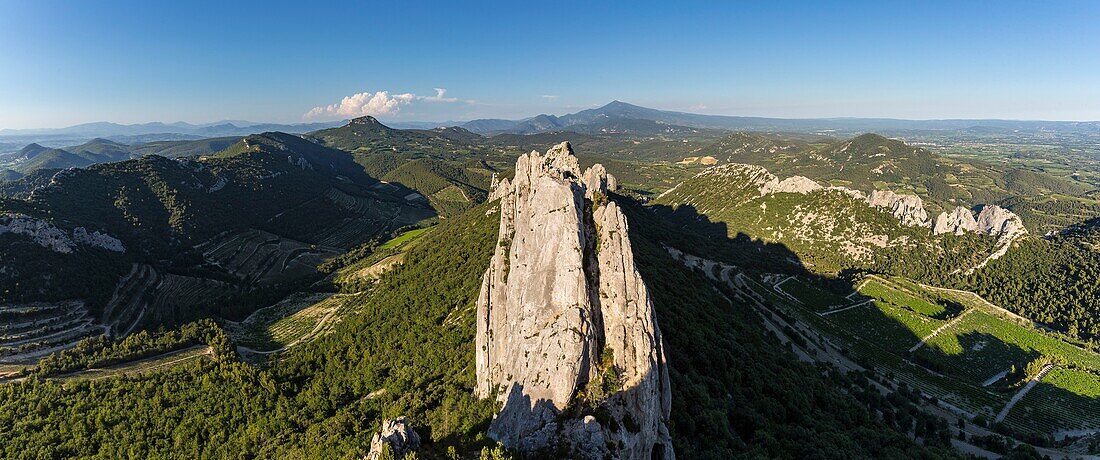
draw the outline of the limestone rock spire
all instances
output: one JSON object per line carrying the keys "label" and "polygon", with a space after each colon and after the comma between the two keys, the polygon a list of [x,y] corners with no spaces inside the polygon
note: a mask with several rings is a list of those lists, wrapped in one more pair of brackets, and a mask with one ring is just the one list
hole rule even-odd
{"label": "limestone rock spire", "polygon": [[[674,459],[667,423],[672,403],[663,345],[649,293],[634,263],[625,214],[606,196],[616,181],[598,164],[582,173],[569,143],[561,143],[542,154],[535,152],[519,156],[513,181],[501,180],[492,197],[500,200],[501,220],[497,247],[484,277],[477,305],[476,364],[477,380],[476,393],[482,397],[495,396],[505,405],[490,426],[490,436],[525,454],[567,448],[575,458]],[[598,408],[616,421],[605,427],[588,413]],[[592,389],[610,381],[617,389],[608,395]]]}

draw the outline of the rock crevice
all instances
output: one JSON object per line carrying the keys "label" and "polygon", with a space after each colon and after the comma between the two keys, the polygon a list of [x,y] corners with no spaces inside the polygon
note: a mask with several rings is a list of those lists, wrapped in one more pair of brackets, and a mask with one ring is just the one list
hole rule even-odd
{"label": "rock crevice", "polygon": [[[674,459],[667,424],[672,402],[661,336],[646,285],[635,267],[626,218],[608,194],[617,184],[600,164],[582,172],[568,142],[560,144],[541,154],[534,152],[519,157],[513,181],[501,180],[490,196],[500,200],[501,219],[498,243],[483,280],[477,306],[476,367],[478,396],[495,397],[504,405],[490,427],[490,436],[525,454],[567,449],[574,458]],[[607,417],[597,422],[595,412]]]}

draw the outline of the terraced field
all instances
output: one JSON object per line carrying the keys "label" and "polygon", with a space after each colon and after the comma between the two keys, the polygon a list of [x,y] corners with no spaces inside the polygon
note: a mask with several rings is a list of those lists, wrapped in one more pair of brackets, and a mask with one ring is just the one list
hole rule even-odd
{"label": "terraced field", "polygon": [[941,303],[931,301],[917,291],[890,281],[885,281],[875,277],[871,277],[860,287],[859,292],[864,295],[898,306],[909,309],[919,314],[931,317],[939,317],[947,312],[947,307]]}
{"label": "terraced field", "polygon": [[[804,312],[800,317],[841,345],[855,352],[863,363],[871,363],[897,381],[906,383],[972,417],[980,415],[991,421],[1023,386],[1019,374],[1008,381],[1002,377],[1013,366],[1022,370],[1033,360],[1046,356],[1067,362],[1056,367],[1009,410],[1003,425],[1018,433],[1036,433],[1050,435],[1066,430],[1100,430],[1100,355],[1075,346],[988,302],[973,293],[923,286],[904,279],[870,277],[860,285],[858,295],[851,296],[850,308],[833,309],[836,313],[822,312],[819,306],[828,302],[813,302],[813,291],[796,288],[788,281],[782,283],[783,291],[797,296],[801,304],[790,303],[778,295],[771,302],[801,308]],[[927,338],[925,345],[910,353],[911,346],[922,338]]]}
{"label": "terraced field", "polygon": [[[405,226],[415,224],[434,217],[434,213],[429,209],[401,204],[391,204],[380,206],[379,201],[371,198],[351,195],[336,188],[331,188],[325,193],[325,197],[344,209],[353,213],[354,217],[346,219],[336,227],[322,230],[318,234],[311,236],[320,246],[339,248],[349,248],[367,241],[374,237]],[[399,187],[381,182],[374,187],[390,192],[396,191]]]}
{"label": "terraced field", "polygon": [[1041,356],[1061,357],[1083,368],[1100,370],[1100,355],[1077,347],[1036,330],[1025,328],[987,312],[976,310],[949,329],[942,332],[917,353],[925,358],[940,365],[943,369],[978,384],[1013,365],[1022,368],[1029,362]]}
{"label": "terraced field", "polygon": [[103,313],[103,320],[109,334],[113,337],[122,337],[133,331],[142,319],[149,302],[161,279],[159,274],[151,266],[143,264],[134,264],[128,274],[117,284],[114,292]]}
{"label": "terraced field", "polygon": [[351,295],[320,293],[296,293],[276,304],[257,311],[241,322],[230,324],[229,330],[237,345],[259,352],[268,352],[280,350],[322,335],[330,330],[352,304],[348,301]]}
{"label": "terraced field", "polygon": [[199,246],[208,261],[225,269],[246,282],[260,284],[270,284],[300,278],[315,272],[317,266],[326,259],[337,255],[338,251],[334,249],[319,247],[282,237],[260,230],[253,229],[235,233],[223,234]]}
{"label": "terraced field", "polygon": [[893,352],[902,353],[947,322],[918,314],[910,310],[885,301],[876,299],[866,306],[854,308],[831,315],[829,318],[841,324],[856,327],[862,330],[862,335]]}
{"label": "terraced field", "polygon": [[16,304],[0,305],[0,363],[12,364],[21,363],[30,363],[51,352],[70,347],[83,338],[103,334],[105,329],[99,325],[80,301],[69,301],[65,302]]}
{"label": "terraced field", "polygon": [[156,321],[169,320],[173,318],[186,317],[186,312],[201,306],[218,304],[225,301],[237,291],[237,287],[221,281],[203,278],[178,275],[169,273],[163,275],[161,280],[154,292],[150,294],[149,306],[147,315]]}
{"label": "terraced field", "polygon": [[1043,381],[1026,394],[1012,410],[1003,423],[1015,430],[1025,432],[1055,433],[1063,431],[1100,429],[1100,375],[1085,370],[1056,367],[1046,375]]}
{"label": "terraced field", "polygon": [[776,289],[794,297],[807,306],[816,311],[826,311],[849,304],[849,300],[825,290],[812,285],[803,280],[796,277],[790,277],[776,284]]}

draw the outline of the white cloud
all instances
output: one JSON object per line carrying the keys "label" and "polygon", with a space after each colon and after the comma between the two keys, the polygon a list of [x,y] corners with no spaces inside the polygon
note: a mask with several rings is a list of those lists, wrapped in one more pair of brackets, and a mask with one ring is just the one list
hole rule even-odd
{"label": "white cloud", "polygon": [[445,97],[447,90],[444,88],[434,88],[436,95],[434,96],[422,97],[418,97],[418,99],[430,102],[458,102],[458,98],[449,98]]}
{"label": "white cloud", "polygon": [[557,95],[542,95],[541,98],[545,99],[552,102],[559,98],[558,97]]}
{"label": "white cloud", "polygon": [[436,94],[432,96],[419,96],[411,93],[391,94],[387,91],[363,92],[345,97],[338,103],[325,106],[317,106],[308,111],[303,117],[307,119],[317,119],[326,118],[389,115],[397,114],[403,107],[418,101],[451,103],[460,101],[458,99],[445,97],[446,88],[434,88]]}

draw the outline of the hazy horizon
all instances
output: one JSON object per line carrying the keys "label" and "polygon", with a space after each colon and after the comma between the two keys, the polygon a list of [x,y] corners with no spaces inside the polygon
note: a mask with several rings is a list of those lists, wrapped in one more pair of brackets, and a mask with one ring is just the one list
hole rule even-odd
{"label": "hazy horizon", "polygon": [[1098,56],[1100,4],[1094,2],[982,4],[930,2],[917,5],[866,3],[841,6],[791,2],[762,4],[687,4],[671,10],[660,5],[617,5],[562,4],[551,10],[507,3],[470,5],[430,2],[391,4],[319,4],[303,9],[291,3],[228,4],[205,2],[163,4],[120,2],[79,4],[6,2],[0,20],[0,65],[11,71],[0,74],[0,129],[49,129],[102,121],[124,124],[183,121],[200,124],[221,120],[285,123],[340,120],[369,114],[389,122],[470,120],[484,118],[518,119],[544,113],[559,115],[600,106],[615,99],[650,108],[702,114],[797,119],[817,118],[982,119],[1065,121],[1100,121],[1100,60]]}
{"label": "hazy horizon", "polygon": [[[219,119],[210,121],[162,120],[151,120],[132,123],[121,123],[109,120],[96,120],[61,126],[18,128],[0,127],[0,132],[14,132],[60,130],[101,123],[130,126],[160,123],[166,125],[172,125],[182,123],[194,126],[210,126],[224,124],[235,124],[246,123],[252,125],[270,124],[297,125],[319,124],[340,122],[363,116],[373,116],[384,124],[391,123],[397,125],[413,124],[450,123],[464,123],[477,119],[415,120],[391,119],[384,115],[380,116],[366,114],[327,120],[303,120],[284,122],[265,120]],[[1100,119],[1070,120],[1011,118],[960,118],[956,117],[936,118],[915,118],[831,116],[797,118],[799,117],[773,117],[750,115],[737,115],[713,113],[703,113],[644,106],[642,107],[665,111],[716,116],[756,118],[763,118],[783,120],[842,120],[846,119],[859,120],[891,120],[921,122],[936,121],[1009,121],[1032,122],[1073,123],[1100,123]],[[562,116],[585,110],[599,108],[608,104],[599,104],[557,113],[533,113],[522,117],[510,118],[508,120],[519,120],[545,114],[557,116]],[[497,117],[485,117],[487,118],[500,119]]]}

